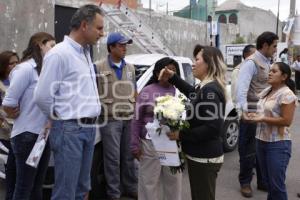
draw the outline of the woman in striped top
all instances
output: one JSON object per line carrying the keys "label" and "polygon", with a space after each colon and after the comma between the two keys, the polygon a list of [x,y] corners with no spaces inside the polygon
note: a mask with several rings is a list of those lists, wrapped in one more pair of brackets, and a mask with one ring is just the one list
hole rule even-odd
{"label": "woman in striped top", "polygon": [[260,95],[260,99],[258,103],[258,113],[248,113],[248,121],[258,122],[256,134],[257,144],[256,148],[259,164],[261,167],[262,175],[268,185],[268,199],[274,199],[287,200],[287,193],[285,183],[286,171],[291,154],[291,135],[289,128],[292,122],[294,116],[294,112],[297,104],[297,98],[295,95],[295,84],[291,79],[291,71],[289,65],[282,62],[274,63],[269,73],[268,82],[271,86],[262,91]]}

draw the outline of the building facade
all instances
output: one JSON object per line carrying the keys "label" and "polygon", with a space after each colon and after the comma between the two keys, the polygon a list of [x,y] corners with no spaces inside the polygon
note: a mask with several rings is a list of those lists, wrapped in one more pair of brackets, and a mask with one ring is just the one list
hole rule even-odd
{"label": "building facade", "polygon": [[[260,8],[254,7],[250,7],[244,4],[239,0],[227,0],[220,5],[216,6],[216,1],[202,0],[198,0],[198,3],[186,7],[179,11],[174,13],[175,16],[194,19],[194,20],[209,21],[216,21],[220,24],[233,24],[237,26],[235,31],[236,33],[236,38],[243,39],[242,42],[251,43],[255,42],[256,37],[260,34],[265,31],[269,31],[276,32],[277,17],[269,10],[264,10]],[[278,30],[278,34],[281,39],[283,24],[279,20]],[[223,36],[219,35],[221,41]],[[232,44],[237,41],[231,41]]]}

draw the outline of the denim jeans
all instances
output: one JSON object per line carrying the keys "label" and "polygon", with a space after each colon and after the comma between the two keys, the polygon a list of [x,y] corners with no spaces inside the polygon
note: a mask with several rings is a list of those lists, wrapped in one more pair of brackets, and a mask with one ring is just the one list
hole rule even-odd
{"label": "denim jeans", "polygon": [[262,176],[266,179],[268,188],[268,200],[288,200],[285,182],[286,175],[286,171],[291,155],[291,141],[287,140],[274,142],[265,142],[257,139],[257,153],[262,172]]}
{"label": "denim jeans", "polygon": [[54,200],[83,200],[85,195],[90,189],[90,174],[94,149],[95,131],[95,127],[81,127],[76,121],[68,120],[53,120],[50,135],[50,143],[54,158],[55,174],[55,182],[51,199]]}
{"label": "denim jeans", "polygon": [[258,162],[256,162],[257,158],[256,157],[256,141],[255,137],[256,133],[256,124],[252,123],[248,123],[242,120],[240,122],[238,151],[239,153],[240,160],[240,164],[239,181],[241,186],[250,185],[252,180],[253,174],[253,168],[256,168],[257,180],[257,184],[265,186],[266,185],[266,181],[262,179],[260,167]]}
{"label": "denim jeans", "polygon": [[37,168],[33,168],[25,163],[37,139],[38,135],[33,133],[28,132],[24,132],[16,136],[11,139],[12,149],[15,157],[16,163],[16,183],[14,192],[13,196],[13,200],[42,200],[42,187],[48,165],[49,160],[50,156],[50,150],[48,142],[47,144]]}
{"label": "denim jeans", "polygon": [[9,149],[9,152],[6,165],[5,168],[6,180],[5,178],[6,190],[5,200],[12,200],[16,182],[16,168],[15,159],[11,146],[10,141],[1,139],[1,141],[4,146]]}
{"label": "denim jeans", "polygon": [[120,198],[122,190],[128,193],[137,193],[137,172],[136,174],[134,159],[131,153],[129,148],[130,142],[130,121],[113,120],[109,120],[106,126],[101,129],[101,133],[103,144],[104,168],[105,177],[107,182],[107,195],[111,198]]}

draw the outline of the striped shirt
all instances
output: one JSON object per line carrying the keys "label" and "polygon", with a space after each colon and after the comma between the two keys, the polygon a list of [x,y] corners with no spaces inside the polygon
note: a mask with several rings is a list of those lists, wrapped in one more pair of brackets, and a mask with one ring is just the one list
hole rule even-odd
{"label": "striped shirt", "polygon": [[[267,88],[261,92],[260,96],[263,97],[259,100],[258,105],[258,111],[262,114],[267,117],[280,117],[282,113],[281,112],[281,108],[282,104],[289,104],[294,102],[297,106],[298,100],[297,102],[297,98],[293,92],[286,86],[284,86],[276,91],[276,92],[266,98],[266,94],[271,91],[271,87]],[[268,142],[274,142],[284,140],[291,140],[291,134],[289,128],[289,127],[278,126],[270,125],[266,123],[262,122],[257,124],[256,138],[263,141]]]}

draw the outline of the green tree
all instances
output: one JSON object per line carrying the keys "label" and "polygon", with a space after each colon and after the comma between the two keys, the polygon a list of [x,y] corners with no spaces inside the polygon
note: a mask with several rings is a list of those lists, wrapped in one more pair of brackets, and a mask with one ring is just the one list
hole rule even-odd
{"label": "green tree", "polygon": [[236,41],[231,42],[234,44],[241,44],[245,43],[245,41],[243,37],[239,36],[237,36],[235,40]]}

